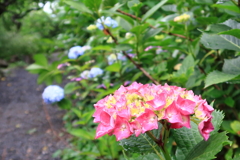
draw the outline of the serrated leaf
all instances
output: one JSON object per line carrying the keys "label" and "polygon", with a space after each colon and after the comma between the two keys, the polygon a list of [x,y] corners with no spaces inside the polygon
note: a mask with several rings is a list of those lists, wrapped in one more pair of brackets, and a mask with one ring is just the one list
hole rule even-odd
{"label": "serrated leaf", "polygon": [[226,82],[235,78],[236,76],[237,78],[237,75],[229,74],[223,72],[217,71],[216,70],[208,74],[205,80],[205,84],[204,88],[205,88],[211,85],[220,83],[225,82]]}
{"label": "serrated leaf", "polygon": [[148,12],[144,14],[142,18],[142,22],[146,20],[148,18],[153,14],[155,13],[153,12],[155,12],[162,6],[167,2],[167,0],[163,0],[157,4],[148,11]]}
{"label": "serrated leaf", "polygon": [[238,57],[234,59],[224,59],[224,63],[223,68],[222,67],[223,72],[236,75],[240,75],[240,57]]}
{"label": "serrated leaf", "polygon": [[237,21],[230,19],[229,19],[222,24],[224,24],[232,28],[233,29],[240,29],[240,23],[237,22]]}
{"label": "serrated leaf", "polygon": [[198,125],[191,121],[191,128],[189,129],[184,127],[179,129],[173,129],[174,133],[173,135],[175,140],[177,144],[177,146],[176,157],[179,159],[177,160],[181,160],[185,158],[191,149],[201,141],[203,140],[203,139],[198,130]]}
{"label": "serrated leaf", "polygon": [[73,1],[65,0],[64,2],[74,8],[80,10],[78,11],[85,12],[91,14],[92,14],[94,13],[83,4],[84,3]]}
{"label": "serrated leaf", "polygon": [[223,120],[224,116],[224,115],[221,111],[217,111],[215,109],[212,113],[212,117],[213,115],[212,121],[211,121],[214,127],[214,131],[211,132],[211,136],[212,135],[218,132],[218,130],[219,130]]}
{"label": "serrated leaf", "polygon": [[[205,47],[213,49],[226,49],[239,51],[240,49],[240,39],[235,37],[230,34],[231,35],[221,35],[223,34],[218,35],[218,33],[214,32],[216,34],[204,32],[201,38],[201,41]],[[223,30],[217,30],[213,27],[212,26],[210,31],[214,30],[220,32],[229,31],[227,30],[233,29],[240,29],[240,23],[237,22],[231,19],[228,20],[221,24],[215,25],[216,26],[224,25],[230,28],[228,29],[227,28]]]}
{"label": "serrated leaf", "polygon": [[212,7],[215,7],[225,9],[238,13],[240,13],[240,11],[239,7],[232,2],[230,1],[224,3],[220,3],[212,5]]}
{"label": "serrated leaf", "polygon": [[217,34],[220,34],[231,35],[235,37],[240,39],[240,29],[231,29],[233,30],[224,31]]}
{"label": "serrated leaf", "polygon": [[226,49],[240,51],[240,39],[237,38],[230,35],[223,35],[211,34],[203,33],[203,35],[201,37],[201,42],[206,48],[217,49]]}
{"label": "serrated leaf", "polygon": [[[158,145],[145,133],[146,134],[141,134],[137,137],[134,136],[136,135],[132,135],[130,138],[121,140],[119,144],[120,145],[127,151],[135,153],[150,153],[154,152],[155,149],[159,150]],[[155,137],[159,137],[162,125],[159,122],[158,124],[159,128],[151,131],[155,136]]]}
{"label": "serrated leaf", "polygon": [[220,132],[222,133],[217,133],[209,137],[208,141],[204,141],[204,140],[197,144],[194,148],[190,150],[188,155],[185,158],[185,160],[193,160],[191,159],[198,160],[207,160],[214,159],[216,154],[220,151],[221,151],[222,147],[226,145],[230,144],[232,143],[228,140],[228,136],[226,134],[226,132]]}
{"label": "serrated leaf", "polygon": [[142,155],[139,156],[135,158],[131,158],[130,160],[159,160],[159,156],[158,158],[157,154],[151,153],[150,154]]}

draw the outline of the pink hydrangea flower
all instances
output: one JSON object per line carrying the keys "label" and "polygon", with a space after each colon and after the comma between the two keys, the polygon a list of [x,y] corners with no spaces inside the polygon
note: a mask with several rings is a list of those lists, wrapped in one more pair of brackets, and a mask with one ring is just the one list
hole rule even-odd
{"label": "pink hydrangea flower", "polygon": [[122,86],[111,95],[107,96],[96,103],[94,106],[96,110],[93,115],[95,123],[99,123],[96,133],[96,139],[104,135],[115,135],[118,141],[129,137],[134,134],[138,136],[142,133],[158,128],[158,121],[163,120],[163,119],[170,123],[171,128],[183,128],[181,127],[191,128],[190,121],[190,117],[194,116],[196,118],[200,121],[198,128],[200,133],[205,140],[209,139],[210,132],[214,130],[214,128],[211,122],[213,109],[207,102],[200,97],[196,95],[191,91],[187,91],[183,88],[175,86],[163,85],[156,85],[144,84],[133,82],[131,85],[126,87]]}

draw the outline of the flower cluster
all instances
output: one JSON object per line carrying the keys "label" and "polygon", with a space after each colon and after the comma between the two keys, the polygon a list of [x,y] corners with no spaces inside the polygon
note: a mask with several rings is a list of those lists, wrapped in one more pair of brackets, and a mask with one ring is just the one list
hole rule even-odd
{"label": "flower cluster", "polygon": [[107,57],[108,61],[109,66],[110,65],[114,63],[114,62],[118,60],[122,61],[126,61],[127,60],[125,56],[121,53],[113,54],[113,53],[111,54]]}
{"label": "flower cluster", "polygon": [[80,76],[82,79],[86,79],[93,78],[99,75],[102,75],[103,74],[103,70],[99,68],[95,67],[93,69],[92,67],[90,71],[88,70],[83,71],[80,75]]}
{"label": "flower cluster", "polygon": [[43,94],[42,92],[42,97],[45,103],[50,104],[61,101],[64,97],[64,90],[60,87],[56,85],[51,85],[45,88]]}
{"label": "flower cluster", "polygon": [[204,100],[199,96],[195,95],[192,91],[187,91],[183,88],[175,86],[168,86],[166,83],[164,86],[158,85],[151,85],[147,84],[145,85],[135,82],[127,87],[122,86],[112,94],[97,102],[94,106],[96,110],[93,115],[95,123],[100,123],[97,128],[96,135],[96,139],[106,134],[111,135],[115,135],[118,141],[122,139],[127,138],[134,134],[138,137],[141,133],[158,128],[158,121],[165,120],[171,124],[171,128],[180,128],[184,127],[191,128],[190,122],[190,118],[199,123],[198,126],[199,132],[206,141],[209,137],[210,132],[214,130],[214,128],[211,122],[212,117],[211,113],[215,110]]}
{"label": "flower cluster", "polygon": [[102,17],[98,19],[96,25],[98,28],[98,29],[103,30],[104,29],[104,25],[110,27],[114,28],[118,27],[118,23],[110,17],[106,17],[106,19],[103,15]]}
{"label": "flower cluster", "polygon": [[82,46],[84,47],[79,46],[75,46],[71,48],[70,49],[68,53],[68,58],[71,59],[75,59],[84,54],[85,51],[91,48],[90,46]]}

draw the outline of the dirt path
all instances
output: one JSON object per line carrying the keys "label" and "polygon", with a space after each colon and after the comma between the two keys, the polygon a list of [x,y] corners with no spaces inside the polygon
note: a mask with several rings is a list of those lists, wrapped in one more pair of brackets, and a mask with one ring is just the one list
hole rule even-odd
{"label": "dirt path", "polygon": [[5,78],[0,78],[0,159],[3,160],[58,160],[53,158],[52,159],[52,154],[57,150],[65,147],[64,138],[60,138],[56,135],[61,135],[64,126],[62,121],[63,111],[59,111],[57,107],[48,105],[46,107],[52,122],[53,128],[55,132],[55,135],[50,131],[52,131],[46,117],[43,107],[41,95],[45,86],[43,85],[37,85],[36,82],[37,76],[30,74],[22,68],[12,70],[10,74]]}

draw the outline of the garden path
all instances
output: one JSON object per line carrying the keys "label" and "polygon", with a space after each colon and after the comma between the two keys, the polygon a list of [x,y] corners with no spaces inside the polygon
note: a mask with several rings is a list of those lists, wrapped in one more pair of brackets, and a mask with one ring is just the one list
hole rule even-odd
{"label": "garden path", "polygon": [[[0,159],[3,160],[59,160],[56,158],[52,158],[52,154],[57,150],[66,147],[66,139],[62,119],[64,112],[59,110],[57,106],[43,105],[41,95],[45,87],[44,85],[37,85],[36,81],[37,79],[37,75],[33,75],[29,73],[23,68],[18,68],[10,71],[10,73],[5,77],[0,77]],[[52,129],[49,125],[52,124]]]}

